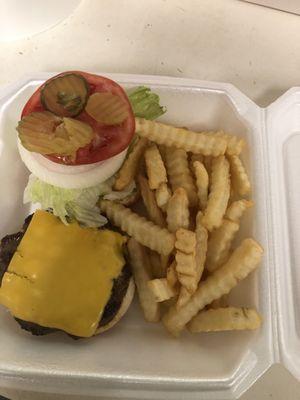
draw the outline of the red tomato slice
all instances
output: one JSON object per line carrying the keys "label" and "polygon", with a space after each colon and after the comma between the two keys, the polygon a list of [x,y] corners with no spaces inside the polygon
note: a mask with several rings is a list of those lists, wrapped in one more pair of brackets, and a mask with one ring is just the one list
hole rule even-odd
{"label": "red tomato slice", "polygon": [[[133,112],[130,103],[126,94],[122,87],[115,82],[107,78],[89,73],[78,71],[68,71],[56,76],[59,76],[68,73],[74,73],[82,75],[87,81],[90,87],[90,94],[97,92],[110,92],[121,97],[128,107],[129,117],[119,125],[109,126],[99,123],[91,117],[84,111],[75,118],[90,124],[93,128],[96,136],[90,144],[78,150],[76,155],[76,159],[72,161],[69,158],[56,155],[46,157],[57,163],[68,165],[78,165],[95,163],[112,157],[118,154],[127,148],[135,132],[135,122]],[[42,111],[46,111],[40,99],[41,86],[30,98],[23,109],[21,118],[33,112]]]}

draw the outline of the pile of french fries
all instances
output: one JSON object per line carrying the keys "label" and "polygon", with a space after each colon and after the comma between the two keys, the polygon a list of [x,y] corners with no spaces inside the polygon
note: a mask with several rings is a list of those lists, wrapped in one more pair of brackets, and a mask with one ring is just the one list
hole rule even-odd
{"label": "pile of french fries", "polygon": [[240,156],[245,143],[243,139],[221,132],[195,132],[185,129],[137,118],[136,123],[136,131],[137,139],[129,155],[118,173],[115,183],[115,190],[123,190],[135,179],[147,214],[147,218],[116,202],[105,200],[100,201],[101,211],[105,213],[110,221],[130,236],[128,246],[132,269],[137,288],[140,304],[146,320],[150,322],[157,322],[161,320],[168,331],[177,337],[186,326],[192,332],[202,332],[253,329],[260,327],[261,318],[255,309],[229,307],[227,295],[240,281],[248,276],[259,264],[264,250],[253,238],[244,239],[237,247],[233,248],[233,243],[239,230],[243,215],[254,204],[249,198],[251,191],[250,181]]}

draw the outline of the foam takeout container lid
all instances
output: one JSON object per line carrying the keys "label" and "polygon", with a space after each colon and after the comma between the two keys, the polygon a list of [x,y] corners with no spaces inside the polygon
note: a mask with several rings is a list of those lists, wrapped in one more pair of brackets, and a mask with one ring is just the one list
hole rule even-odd
{"label": "foam takeout container lid", "polygon": [[[192,335],[185,333],[179,340],[170,337],[161,325],[144,323],[138,304],[134,304],[128,313],[115,329],[90,340],[73,341],[59,333],[43,337],[33,337],[20,329],[5,309],[0,307],[0,386],[18,389],[71,394],[140,399],[200,399],[214,399],[237,398],[246,390],[274,363],[281,362],[300,380],[300,342],[299,338],[300,274],[298,267],[300,259],[300,138],[300,88],[293,88],[266,109],[260,108],[232,85],[194,80],[155,76],[112,74],[103,74],[117,81],[126,88],[146,84],[160,95],[162,104],[167,105],[168,111],[160,120],[164,122],[197,130],[220,129],[245,137],[248,147],[243,157],[252,181],[255,206],[244,220],[238,239],[251,235],[260,242],[265,250],[262,264],[258,270],[237,286],[230,296],[230,304],[256,307],[263,316],[263,325],[258,332],[232,332]],[[28,205],[23,205],[22,198],[29,174],[18,155],[15,128],[24,104],[36,88],[53,74],[44,73],[36,76],[29,76],[0,91],[0,233],[1,237],[19,229],[29,210]]]}

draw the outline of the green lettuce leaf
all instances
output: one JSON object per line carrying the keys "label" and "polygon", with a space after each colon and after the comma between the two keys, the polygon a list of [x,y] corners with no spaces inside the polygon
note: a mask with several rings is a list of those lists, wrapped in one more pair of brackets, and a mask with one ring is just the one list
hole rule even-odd
{"label": "green lettuce leaf", "polygon": [[164,114],[166,111],[166,107],[160,105],[159,103],[160,99],[158,95],[152,92],[150,88],[144,86],[140,86],[135,89],[128,92],[128,97],[132,107],[135,116],[137,117],[144,118],[149,120],[153,120]]}
{"label": "green lettuce leaf", "polygon": [[101,227],[107,223],[107,219],[101,214],[97,204],[100,197],[111,199],[121,200],[130,195],[135,188],[135,184],[121,192],[114,192],[112,188],[114,181],[112,178],[96,186],[83,189],[65,189],[48,184],[42,181],[33,175],[30,175],[28,183],[24,193],[24,203],[36,203],[40,204],[41,208],[47,210],[49,209],[66,224],[74,220],[78,221],[82,225],[88,227]]}

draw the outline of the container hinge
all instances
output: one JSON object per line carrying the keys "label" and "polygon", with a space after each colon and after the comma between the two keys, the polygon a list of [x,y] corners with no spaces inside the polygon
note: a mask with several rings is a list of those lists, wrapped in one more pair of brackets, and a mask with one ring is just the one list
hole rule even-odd
{"label": "container hinge", "polygon": [[[276,283],[276,268],[271,268],[275,265],[276,259],[275,252],[275,248],[272,244],[274,241],[274,229],[269,229],[268,242],[269,264],[271,267],[268,272],[270,283],[271,314],[272,334],[273,340],[272,344],[273,350],[273,359],[274,363],[280,362],[279,338],[278,313]],[[267,226],[274,228],[273,214],[274,210],[273,209],[272,196],[271,179],[270,156],[268,150],[270,145],[269,143],[270,139],[267,127],[268,113],[268,109],[266,108],[261,109],[261,124],[263,132],[262,138],[263,144],[264,165],[266,173],[266,190],[268,194],[266,199],[267,205],[267,209],[271,210],[271,212],[267,214]]]}

